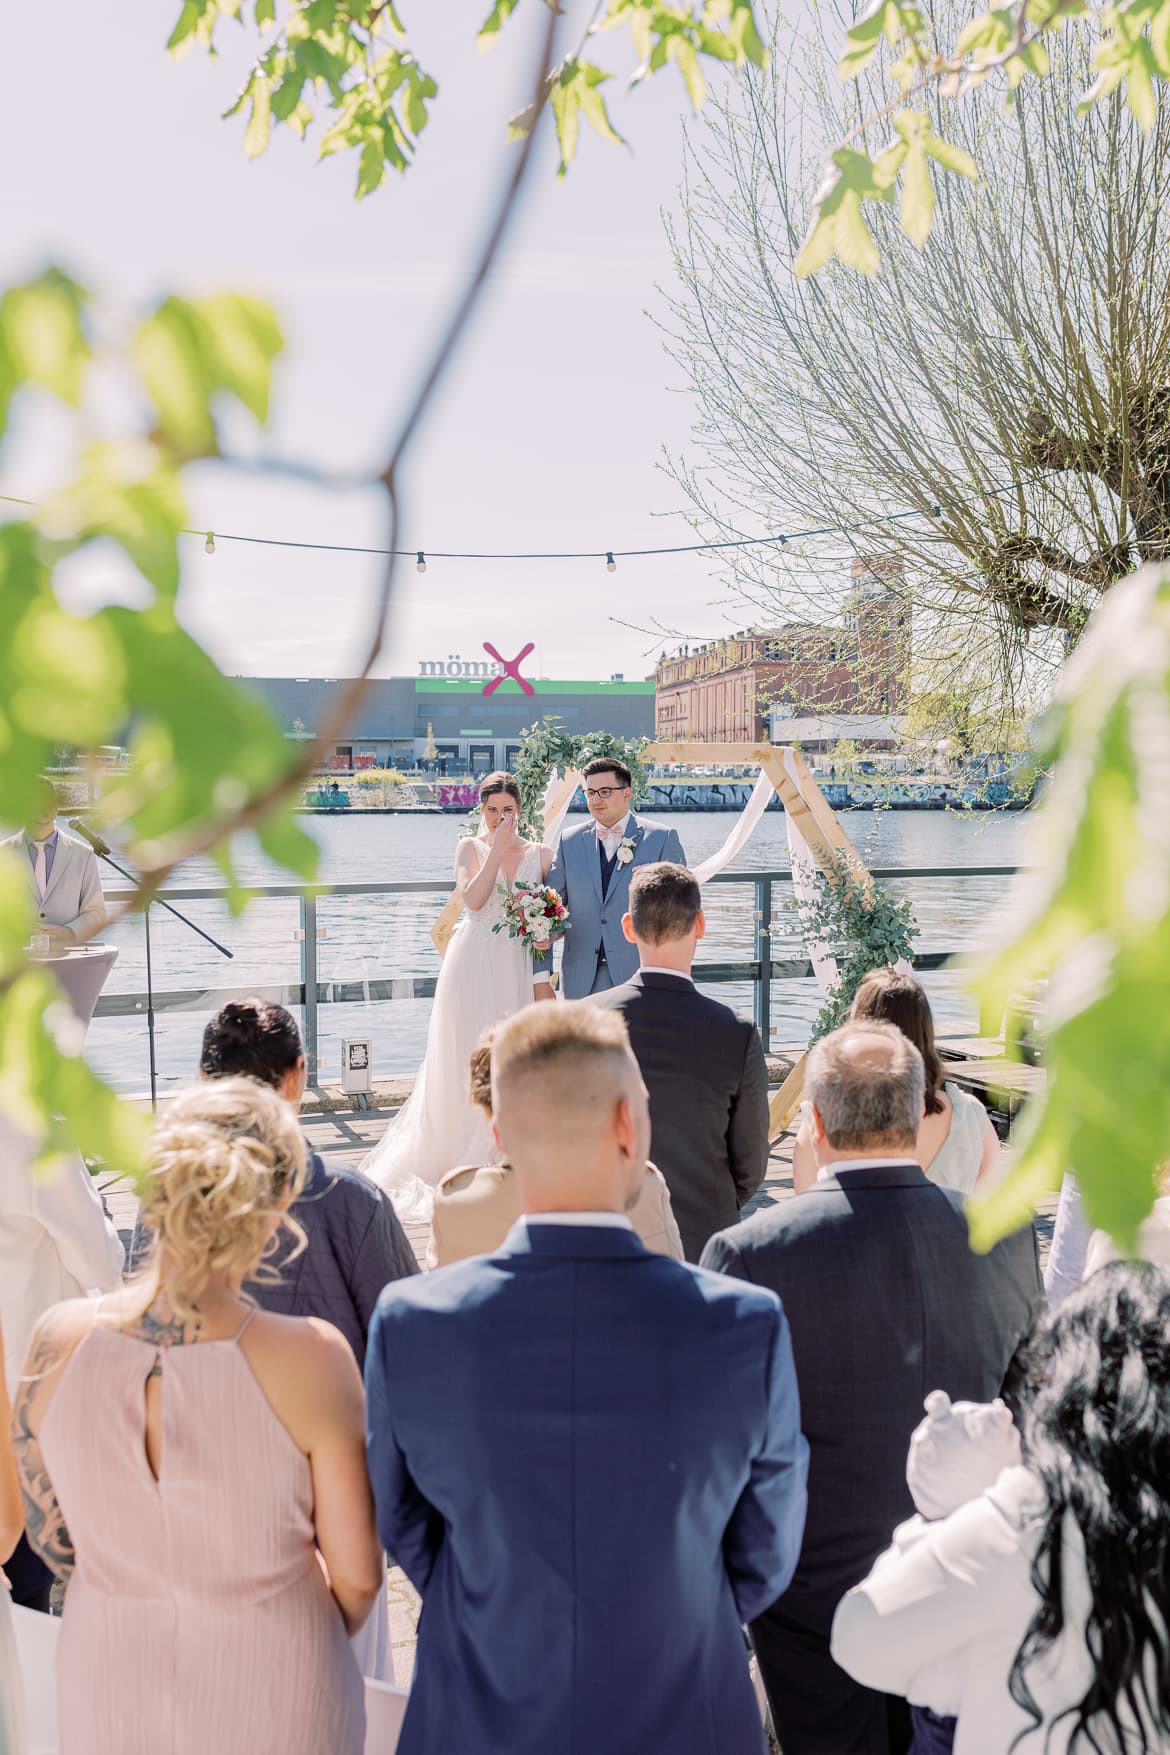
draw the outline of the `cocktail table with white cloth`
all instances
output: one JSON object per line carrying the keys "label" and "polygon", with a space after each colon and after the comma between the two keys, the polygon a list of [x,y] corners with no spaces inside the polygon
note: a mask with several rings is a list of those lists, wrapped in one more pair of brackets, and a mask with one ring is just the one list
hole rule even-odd
{"label": "cocktail table with white cloth", "polygon": [[34,952],[31,960],[49,969],[64,991],[76,1016],[87,1030],[93,1017],[97,1002],[118,956],[118,947],[98,942],[87,945],[42,953]]}

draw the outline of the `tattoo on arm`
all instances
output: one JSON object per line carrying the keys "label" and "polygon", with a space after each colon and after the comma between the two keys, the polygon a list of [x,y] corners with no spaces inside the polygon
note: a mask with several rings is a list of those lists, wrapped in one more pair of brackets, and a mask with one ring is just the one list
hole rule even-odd
{"label": "tattoo on arm", "polygon": [[44,1460],[34,1420],[33,1405],[42,1389],[46,1374],[62,1360],[58,1346],[51,1334],[43,1333],[37,1339],[25,1377],[21,1381],[14,1404],[12,1428],[13,1447],[21,1489],[28,1540],[32,1547],[59,1576],[67,1579],[74,1569],[75,1553]]}

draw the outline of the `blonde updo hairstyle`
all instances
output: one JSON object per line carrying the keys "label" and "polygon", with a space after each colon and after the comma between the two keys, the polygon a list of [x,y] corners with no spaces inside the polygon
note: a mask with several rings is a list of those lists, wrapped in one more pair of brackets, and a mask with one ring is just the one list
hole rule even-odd
{"label": "blonde updo hairstyle", "polygon": [[197,1301],[212,1275],[226,1270],[236,1279],[280,1280],[263,1262],[283,1233],[294,1240],[286,1261],[305,1248],[302,1228],[283,1210],[302,1190],[308,1162],[306,1145],[292,1108],[272,1089],[243,1076],[205,1081],[174,1099],[155,1128],[152,1166],[143,1200],[142,1221],[155,1237],[148,1272],[178,1316],[187,1321],[198,1321]]}

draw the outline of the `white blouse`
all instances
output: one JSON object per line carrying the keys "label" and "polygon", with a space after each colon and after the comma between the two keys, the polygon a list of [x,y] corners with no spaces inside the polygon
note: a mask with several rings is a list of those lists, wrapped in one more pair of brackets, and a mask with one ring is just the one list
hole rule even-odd
{"label": "white blouse", "polygon": [[[1008,1686],[1011,1667],[1039,1602],[1029,1578],[1045,1505],[1041,1485],[1025,1466],[1006,1469],[991,1489],[943,1520],[903,1526],[893,1546],[877,1560],[868,1578],[847,1594],[837,1608],[832,1631],[832,1657],[859,1682],[957,1717],[956,1755],[1066,1755],[1077,1717],[1058,1716],[1085,1696],[1094,1675],[1084,1637],[1090,1596],[1080,1532],[1070,1515],[1064,1525],[1065,1628],[1060,1638],[1027,1669],[1026,1681],[1043,1716],[1038,1727],[1011,1697]],[[1170,1742],[1148,1731],[1147,1751],[1170,1751]],[[1096,1732],[1102,1750],[1122,1752],[1103,1728]],[[1130,1721],[1122,1703],[1120,1715],[1127,1729]],[[1144,1746],[1135,1734],[1132,1749]]]}

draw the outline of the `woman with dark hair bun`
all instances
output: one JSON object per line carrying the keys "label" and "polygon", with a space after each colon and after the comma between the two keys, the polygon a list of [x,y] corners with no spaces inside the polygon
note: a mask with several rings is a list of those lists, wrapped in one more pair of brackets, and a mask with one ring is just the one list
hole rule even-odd
{"label": "woman with dark hair bun", "polygon": [[[379,1295],[386,1283],[418,1272],[413,1251],[388,1198],[350,1165],[334,1160],[327,1167],[320,1155],[310,1151],[305,1185],[292,1211],[307,1240],[303,1252],[279,1248],[264,1279],[247,1288],[265,1308],[285,1315],[318,1316],[333,1322],[348,1339],[359,1367],[363,1367],[369,1325]],[[293,1016],[281,1005],[257,997],[230,1001],[205,1025],[199,1071],[203,1080],[245,1076],[274,1089],[298,1113],[305,1093],[307,1072],[299,1031]]]}
{"label": "woman with dark hair bun", "polygon": [[[937,1049],[930,1003],[921,985],[909,970],[883,966],[869,972],[859,985],[850,1012],[850,1019],[891,1023],[915,1045],[923,1060],[925,1075],[924,1111],[916,1144],[916,1159],[932,1182],[968,1195],[980,1179],[997,1171],[1000,1161],[999,1141],[986,1110],[976,1097],[945,1079],[944,1065]],[[802,1119],[792,1155],[795,1192],[804,1192],[818,1177],[806,1118]]]}
{"label": "woman with dark hair bun", "polygon": [[[505,930],[508,893],[518,888],[537,888],[545,883],[553,856],[550,848],[524,838],[520,830],[521,793],[514,777],[501,771],[486,776],[479,787],[480,819],[478,833],[461,839],[455,854],[455,877],[465,910],[447,945],[435,992],[425,1056],[409,1099],[361,1168],[391,1195],[401,1216],[422,1221],[431,1218],[436,1184],[455,1167],[497,1163],[500,1159],[484,1117],[468,1097],[467,1070],[473,1049],[485,1030],[537,999],[553,997],[545,975],[537,987],[531,950]],[[548,941],[534,949],[548,950]]]}
{"label": "woman with dark hair bun", "polygon": [[1038,1368],[1021,1390],[1018,1412],[1023,1463],[1005,1468],[992,1487],[906,1541],[907,1527],[836,1611],[832,1655],[856,1680],[958,1718],[955,1755],[1153,1755],[1170,1749],[1170,1273],[1146,1263],[1116,1263],[1103,1268],[1037,1325],[1030,1348]]}

